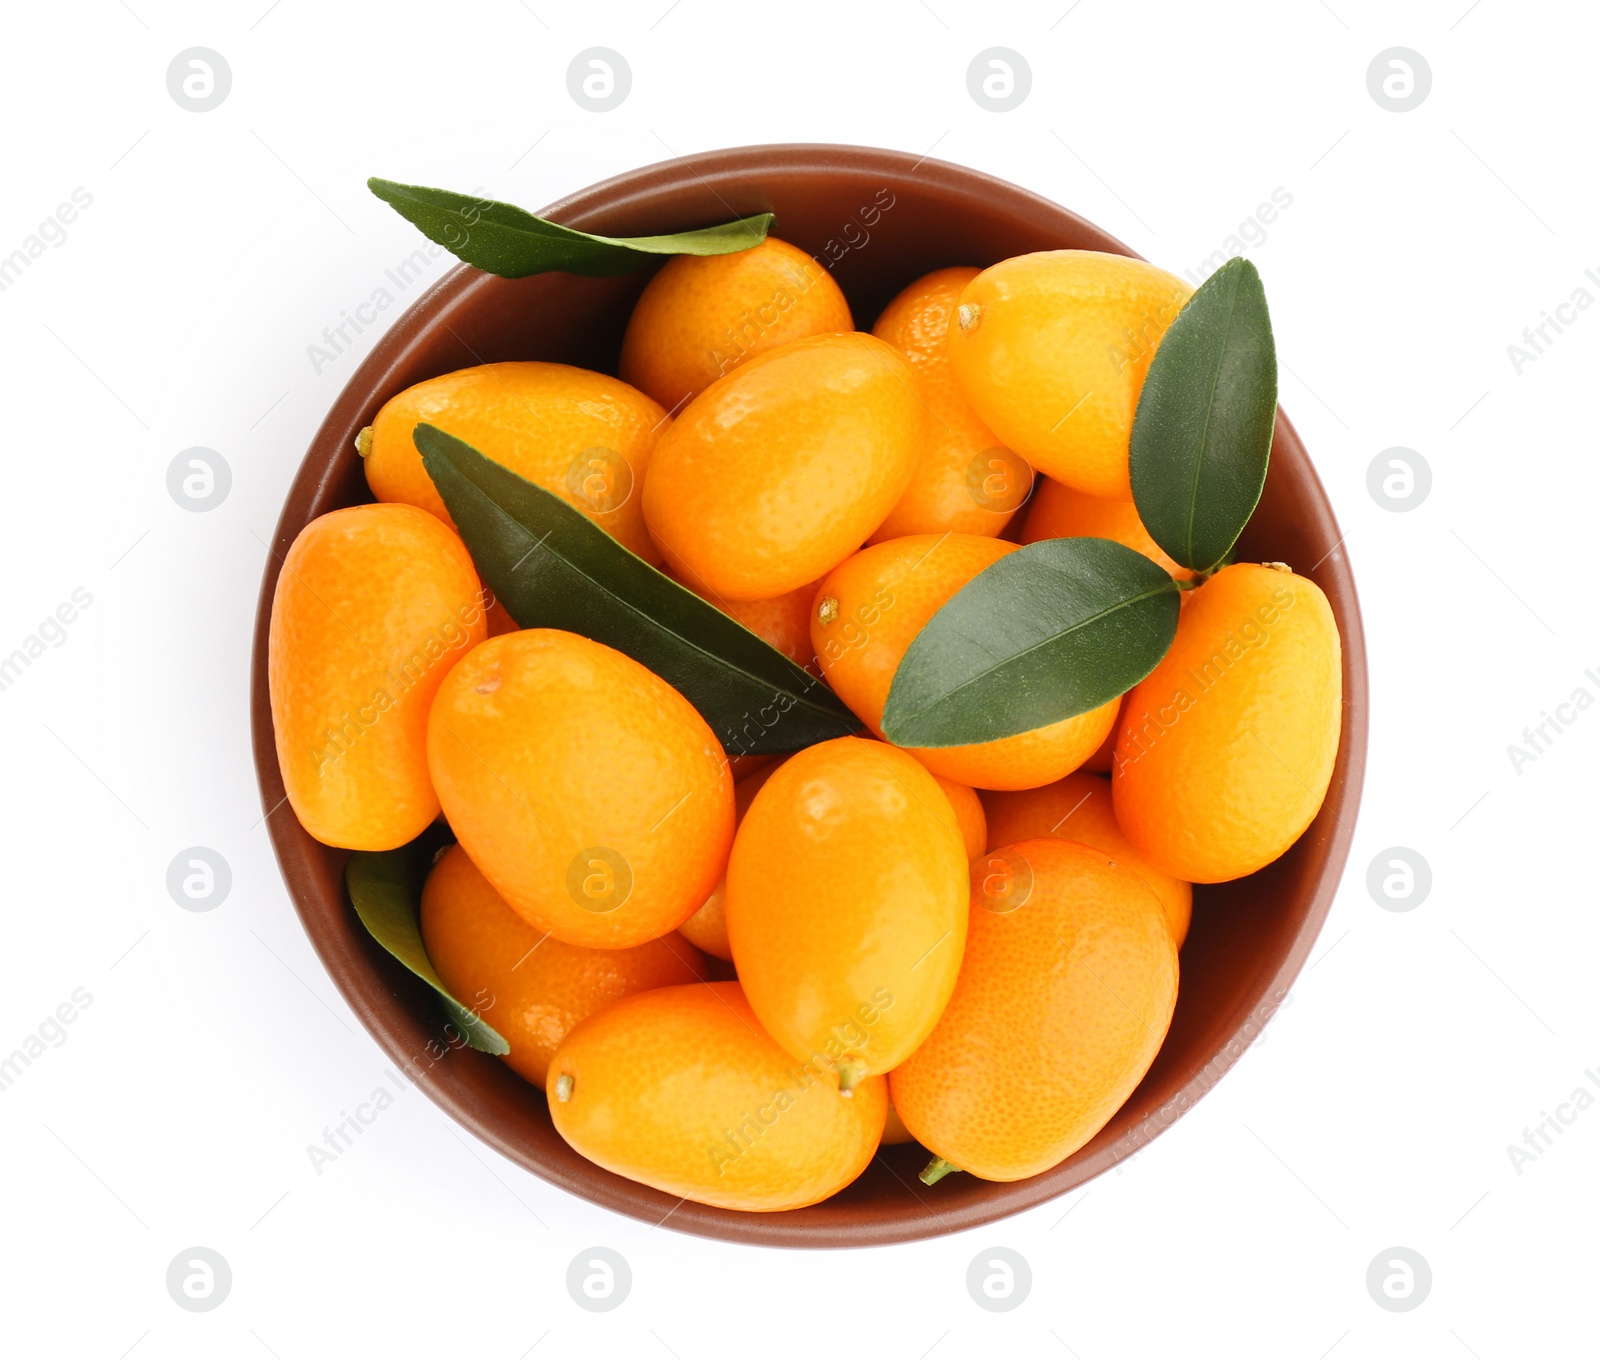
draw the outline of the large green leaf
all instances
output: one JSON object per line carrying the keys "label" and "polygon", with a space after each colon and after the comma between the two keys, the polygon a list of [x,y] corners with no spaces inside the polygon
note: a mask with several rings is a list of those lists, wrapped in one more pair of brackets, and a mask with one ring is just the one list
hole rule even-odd
{"label": "large green leaf", "polygon": [[447,1014],[473,1049],[502,1056],[510,1051],[509,1043],[477,1014],[452,996],[430,962],[421,937],[417,915],[420,887],[438,839],[425,832],[423,837],[400,849],[384,852],[353,852],[346,866],[346,884],[354,909],[373,938],[414,974],[429,984],[440,996]]}
{"label": "large green leaf", "polygon": [[1184,306],[1160,342],[1141,390],[1130,440],[1130,478],[1139,516],[1157,543],[1180,564],[1202,573],[1225,560],[1259,501],[1267,471],[1276,411],[1277,365],[1269,313],[1259,273],[1250,261],[1236,257],[1214,272]]}
{"label": "large green leaf", "polygon": [[774,217],[768,212],[709,228],[669,235],[617,238],[589,234],[542,219],[514,205],[455,192],[370,178],[367,187],[430,238],[466,262],[492,274],[514,279],[555,269],[591,277],[627,274],[664,255],[718,255],[745,250],[762,242]]}
{"label": "large green leaf", "polygon": [[1180,590],[1167,572],[1143,555],[1108,539],[1062,538],[1041,541],[1000,558],[947,601],[912,642],[895,673],[881,723],[888,740],[905,747],[939,747],[991,741],[1034,729],[1095,709],[1122,694],[1152,671],[1171,645],[1180,609]]}
{"label": "large green leaf", "polygon": [[570,504],[431,425],[418,424],[413,436],[428,472],[457,525],[484,582],[521,626],[564,629],[604,643],[634,658],[679,690],[697,708],[729,753],[782,753],[862,730],[860,722],[830,689],[730,617],[650,566]]}

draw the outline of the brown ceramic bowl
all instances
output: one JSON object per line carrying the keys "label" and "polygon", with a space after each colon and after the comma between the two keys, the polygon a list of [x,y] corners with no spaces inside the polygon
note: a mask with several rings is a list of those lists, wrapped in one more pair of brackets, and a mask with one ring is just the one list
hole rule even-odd
{"label": "brown ceramic bowl", "polygon": [[[1244,559],[1284,561],[1316,580],[1329,598],[1343,638],[1345,723],[1326,805],[1302,839],[1270,868],[1238,882],[1196,889],[1192,931],[1183,950],[1181,994],[1168,1038],[1142,1085],[1100,1134],[1066,1162],[1038,1177],[1004,1185],[957,1174],[928,1189],[916,1180],[928,1154],[914,1145],[886,1148],[853,1186],[824,1204],[779,1214],[738,1213],[688,1203],[611,1174],[579,1157],[554,1133],[544,1095],[495,1058],[464,1049],[433,1059],[443,1017],[434,995],[368,937],[347,901],[341,878],[347,854],[312,841],[287,806],[274,748],[266,678],[267,618],[283,554],[306,523],[334,508],[371,499],[351,441],[389,396],[421,380],[469,365],[511,359],[561,361],[614,373],[625,322],[649,274],[595,281],[557,273],[508,281],[462,266],[400,316],[350,380],[314,439],[287,497],[260,593],[253,662],[253,748],[268,823],[287,885],[310,938],[340,991],[385,1051],[452,1117],[517,1164],[562,1188],[611,1209],[689,1233],[792,1248],[861,1246],[922,1238],[981,1225],[1061,1195],[1134,1153],[1212,1087],[1271,1017],[1308,955],[1341,878],[1361,790],[1367,730],[1367,686],[1363,634],[1355,586],[1331,507],[1295,430],[1280,413],[1265,495],[1239,549]],[[1131,255],[1121,243],[1063,207],[970,169],[897,152],[831,145],[778,145],[708,153],[626,173],[556,204],[546,213],[565,224],[611,235],[666,233],[772,209],[777,233],[830,265],[864,330],[899,289],[931,269],[958,264],[985,265],[1029,251],[1078,247]]]}

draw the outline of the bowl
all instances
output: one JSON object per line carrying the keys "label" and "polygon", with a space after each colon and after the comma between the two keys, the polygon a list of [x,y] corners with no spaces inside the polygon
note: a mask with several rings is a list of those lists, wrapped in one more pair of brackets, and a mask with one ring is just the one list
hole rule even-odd
{"label": "bowl", "polygon": [[[1049,1172],[1009,1184],[953,1175],[929,1189],[916,1178],[928,1154],[914,1144],[884,1148],[855,1184],[826,1202],[800,1210],[760,1214],[701,1207],[612,1174],[578,1156],[553,1130],[545,1095],[492,1056],[440,1043],[444,1017],[434,994],[368,936],[346,898],[342,876],[348,853],[314,842],[288,807],[274,749],[267,683],[267,620],[283,554],[307,522],[335,508],[371,499],[352,440],[391,395],[416,382],[469,365],[512,359],[559,361],[614,373],[626,319],[650,272],[596,280],[555,273],[508,281],[461,265],[401,314],[347,383],[313,441],[288,493],[264,575],[256,622],[252,682],[254,757],[270,833],[290,897],[332,980],[381,1047],[452,1118],[516,1164],[577,1196],[647,1222],[713,1238],[785,1247],[854,1247],[924,1238],[983,1225],[1064,1194],[1140,1150],[1213,1087],[1268,1022],[1304,963],[1327,913],[1346,862],[1362,784],[1367,730],[1367,687],[1362,622],[1341,532],[1303,444],[1280,410],[1265,494],[1238,548],[1241,559],[1286,561],[1327,593],[1343,640],[1344,727],[1326,803],[1291,851],[1255,876],[1195,891],[1193,926],[1182,953],[1180,995],[1168,1037],[1146,1078],[1111,1122],[1085,1147]],[[1133,254],[1101,229],[1050,201],[974,170],[900,152],[835,145],[775,145],[700,154],[632,171],[582,191],[544,210],[561,223],[609,235],[654,234],[704,226],[765,210],[776,212],[775,232],[830,267],[864,330],[899,289],[935,267],[986,264],[1027,252],[1067,247]]]}

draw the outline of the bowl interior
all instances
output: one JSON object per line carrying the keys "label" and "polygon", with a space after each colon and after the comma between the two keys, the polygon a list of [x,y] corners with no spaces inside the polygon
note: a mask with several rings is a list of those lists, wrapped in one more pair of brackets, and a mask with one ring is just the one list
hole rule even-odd
{"label": "bowl interior", "polygon": [[[824,1204],[780,1214],[743,1214],[687,1203],[605,1172],[574,1153],[553,1130],[544,1096],[495,1058],[464,1049],[440,1052],[443,1017],[432,993],[369,938],[346,900],[341,877],[347,854],[312,841],[283,801],[266,688],[266,622],[282,556],[305,523],[334,508],[370,499],[352,440],[388,397],[412,383],[468,365],[516,358],[558,361],[613,372],[628,314],[649,274],[592,280],[557,273],[506,281],[462,266],[404,313],[352,377],[313,441],[289,493],[265,574],[257,617],[252,696],[255,757],[269,827],[290,894],[312,941],[343,995],[396,1064],[459,1122],[529,1171],[608,1208],[684,1231],[739,1241],[791,1246],[856,1246],[919,1238],[982,1224],[1062,1194],[1145,1146],[1216,1082],[1266,1023],[1300,969],[1328,910],[1348,851],[1364,767],[1367,698],[1364,647],[1355,587],[1331,509],[1296,433],[1280,411],[1267,490],[1238,551],[1244,560],[1284,560],[1327,592],[1342,634],[1345,712],[1342,739],[1328,799],[1312,826],[1290,852],[1263,872],[1233,883],[1196,889],[1192,930],[1182,953],[1180,997],[1169,1036],[1144,1082],[1102,1132],[1074,1156],[1044,1175],[1006,1185],[952,1175],[930,1190],[915,1179],[928,1154],[914,1145],[883,1149],[857,1183]],[[984,266],[1023,252],[1070,247],[1132,254],[1095,226],[1044,199],[973,171],[907,154],[837,146],[775,146],[705,154],[639,170],[588,189],[547,210],[562,223],[614,235],[669,232],[772,209],[777,233],[830,267],[864,330],[899,289],[931,269],[958,264]]]}

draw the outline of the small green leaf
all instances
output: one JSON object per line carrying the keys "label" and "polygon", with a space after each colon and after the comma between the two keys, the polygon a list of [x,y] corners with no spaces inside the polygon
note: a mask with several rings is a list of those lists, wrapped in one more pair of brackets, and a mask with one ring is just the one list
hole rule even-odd
{"label": "small green leaf", "polygon": [[514,205],[455,192],[370,178],[368,188],[436,243],[444,246],[462,260],[492,274],[514,279],[553,270],[593,277],[627,274],[663,255],[719,255],[748,249],[763,241],[775,215],[763,213],[710,228],[669,235],[617,238],[589,234],[542,219]]}
{"label": "small green leaf", "polygon": [[1226,558],[1258,504],[1267,472],[1276,412],[1277,364],[1269,313],[1259,273],[1251,262],[1236,256],[1210,276],[1184,306],[1159,344],[1141,390],[1130,440],[1130,474],[1135,505],[1152,538],[1178,563],[1199,572],[1211,571]]}
{"label": "small green leaf", "polygon": [[1108,539],[1062,538],[1040,541],[999,559],[949,599],[914,639],[896,671],[883,714],[883,733],[895,744],[907,747],[943,747],[995,740],[1055,723],[1098,707],[1124,693],[1153,670],[1172,644],[1179,612],[1180,591],[1169,574],[1145,556]]}
{"label": "small green leaf", "polygon": [[428,472],[457,525],[483,581],[522,627],[547,627],[572,631],[626,653],[675,687],[696,707],[729,753],[783,753],[864,729],[834,692],[749,630],[643,561],[572,505],[431,425],[418,424],[413,437]]}
{"label": "small green leaf", "polygon": [[420,933],[417,914],[420,886],[438,839],[425,835],[401,849],[384,852],[354,852],[346,865],[346,884],[354,909],[371,935],[388,952],[438,993],[450,1018],[472,1049],[501,1056],[510,1052],[509,1043],[479,1016],[452,996],[429,961]]}

